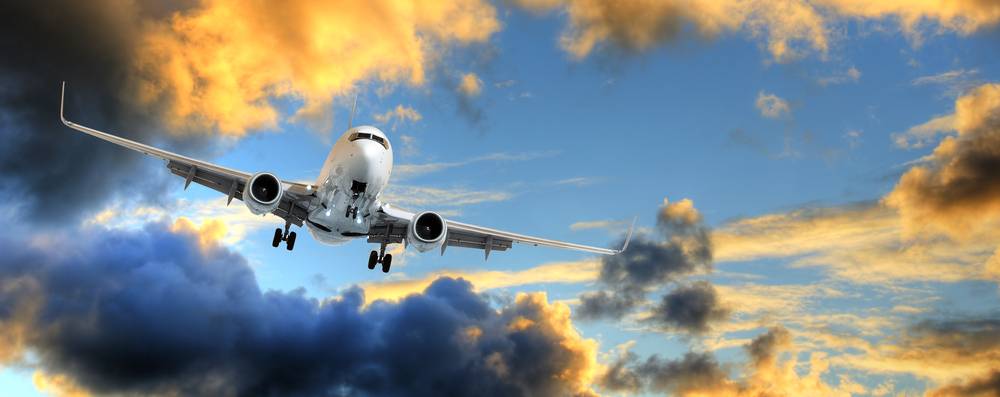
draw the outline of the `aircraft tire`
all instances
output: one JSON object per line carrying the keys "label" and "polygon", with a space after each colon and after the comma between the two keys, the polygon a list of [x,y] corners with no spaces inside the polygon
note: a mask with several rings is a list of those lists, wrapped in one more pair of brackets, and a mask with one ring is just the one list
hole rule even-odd
{"label": "aircraft tire", "polygon": [[290,232],[287,239],[286,243],[286,247],[288,251],[292,251],[293,250],[296,239],[296,232]]}
{"label": "aircraft tire", "polygon": [[272,242],[272,247],[278,248],[277,247],[279,246],[282,239],[282,229],[279,228],[275,230],[274,236]]}
{"label": "aircraft tire", "polygon": [[386,254],[383,259],[382,264],[382,269],[383,273],[388,273],[390,269],[392,259],[392,255],[390,254]]}
{"label": "aircraft tire", "polygon": [[372,250],[370,254],[368,262],[368,269],[370,270],[374,269],[378,261],[378,255],[377,251]]}

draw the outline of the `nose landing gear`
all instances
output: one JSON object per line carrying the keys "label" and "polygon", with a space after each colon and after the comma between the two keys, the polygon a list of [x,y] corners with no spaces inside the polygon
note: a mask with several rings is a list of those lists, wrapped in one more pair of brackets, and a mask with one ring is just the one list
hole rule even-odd
{"label": "nose landing gear", "polygon": [[381,263],[381,269],[384,273],[388,273],[391,266],[392,258],[392,254],[385,254],[385,249],[388,244],[384,242],[380,244],[380,249],[377,251],[374,250],[370,252],[368,263],[368,267],[370,270],[375,268],[376,264]]}
{"label": "nose landing gear", "polygon": [[282,242],[286,242],[286,248],[288,251],[292,251],[294,247],[297,236],[295,232],[289,232],[290,222],[286,222],[283,232],[281,228],[276,228],[274,234],[272,242],[272,247],[277,248]]}

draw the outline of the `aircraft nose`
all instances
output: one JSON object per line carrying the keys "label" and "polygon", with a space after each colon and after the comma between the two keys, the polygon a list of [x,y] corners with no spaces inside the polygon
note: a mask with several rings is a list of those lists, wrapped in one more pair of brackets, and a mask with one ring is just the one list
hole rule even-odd
{"label": "aircraft nose", "polygon": [[377,143],[370,141],[359,140],[354,142],[356,148],[355,153],[355,167],[353,167],[355,171],[354,179],[360,181],[367,183],[371,183],[375,182],[379,175],[379,171],[383,166],[383,154],[384,148]]}

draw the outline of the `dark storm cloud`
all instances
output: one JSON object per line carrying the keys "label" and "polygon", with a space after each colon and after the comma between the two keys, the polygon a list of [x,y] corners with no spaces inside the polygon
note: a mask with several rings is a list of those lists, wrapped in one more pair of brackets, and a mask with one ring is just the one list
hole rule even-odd
{"label": "dark storm cloud", "polygon": [[951,128],[958,132],[958,136],[946,137],[924,161],[908,170],[900,178],[893,190],[883,200],[900,211],[905,226],[918,232],[931,224],[941,226],[959,236],[963,236],[1000,215],[1000,155],[1000,84],[982,84],[956,100]]}
{"label": "dark storm cloud", "polygon": [[620,318],[637,306],[645,302],[645,294],[651,290],[692,274],[712,271],[712,247],[708,229],[703,223],[701,216],[694,208],[690,200],[682,200],[675,203],[665,202],[657,216],[658,229],[662,234],[663,241],[655,241],[638,235],[622,254],[603,257],[599,280],[605,290],[585,293],[580,296],[581,303],[577,312],[582,318]]}
{"label": "dark storm cloud", "polygon": [[602,290],[586,292],[579,296],[580,303],[575,309],[574,313],[579,319],[622,318],[634,308],[645,300],[643,291],[622,291],[610,292]]}
{"label": "dark storm cloud", "polygon": [[904,358],[916,359],[935,366],[947,366],[951,363],[962,364],[981,362],[996,364],[991,370],[984,374],[943,386],[928,393],[931,397],[972,396],[1000,396],[1000,367],[997,363],[997,357],[1000,357],[1000,315],[995,313],[971,317],[939,319],[929,319],[918,323],[910,327],[901,340],[901,350],[905,352]]}
{"label": "dark storm cloud", "polygon": [[699,281],[690,284],[680,286],[663,296],[660,301],[653,309],[653,313],[649,321],[669,329],[681,330],[691,333],[698,334],[708,331],[712,323],[726,320],[731,312],[723,306],[714,287],[706,281]]}
{"label": "dark storm cloud", "polygon": [[994,397],[1000,396],[1000,370],[995,370],[986,376],[981,378],[972,379],[964,383],[948,385],[932,391],[928,393],[928,397],[952,397],[971,396]]}
{"label": "dark storm cloud", "polygon": [[683,395],[688,392],[715,390],[732,387],[727,372],[711,353],[689,352],[679,359],[672,360],[653,355],[641,361],[632,352],[628,352],[611,364],[599,381],[600,387],[605,390],[620,392],[636,393],[645,390],[672,395]]}
{"label": "dark storm cloud", "polygon": [[28,219],[63,222],[80,215],[81,210],[94,209],[112,196],[142,193],[155,198],[163,178],[151,178],[165,173],[149,172],[159,164],[140,155],[68,129],[58,119],[60,81],[68,81],[70,93],[66,106],[67,116],[77,121],[148,143],[158,130],[148,116],[134,107],[127,95],[130,78],[127,70],[131,64],[140,21],[151,14],[164,14],[170,11],[161,5],[144,12],[133,2],[97,1],[92,2],[58,1],[34,2],[6,2],[0,17],[0,50],[4,55],[0,68],[0,138],[4,143],[0,149],[0,181],[5,187],[2,192],[4,199],[18,204]]}
{"label": "dark storm cloud", "polygon": [[752,342],[745,347],[747,352],[751,359],[751,362],[756,368],[766,364],[773,364],[777,354],[781,348],[791,343],[791,335],[784,327],[773,327],[763,334],[753,339]]}
{"label": "dark storm cloud", "polygon": [[201,247],[196,236],[168,232],[165,225],[148,225],[143,231],[90,231],[69,242],[54,237],[37,244],[0,237],[0,251],[7,253],[0,260],[0,340],[16,342],[0,348],[0,358],[13,358],[26,351],[34,352],[46,373],[64,374],[84,388],[101,394],[262,395],[569,395],[582,391],[595,353],[559,318],[539,295],[522,297],[496,310],[464,280],[440,278],[423,292],[394,303],[378,301],[363,310],[363,291],[355,287],[324,303],[305,296],[304,290],[262,292],[245,258],[222,247]]}

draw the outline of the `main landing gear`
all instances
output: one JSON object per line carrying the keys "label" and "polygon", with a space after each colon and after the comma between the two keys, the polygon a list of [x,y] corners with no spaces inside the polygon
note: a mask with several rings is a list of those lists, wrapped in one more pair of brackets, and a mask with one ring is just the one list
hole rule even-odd
{"label": "main landing gear", "polygon": [[296,232],[289,232],[290,222],[286,222],[283,232],[281,228],[276,228],[274,234],[272,242],[272,247],[278,247],[283,240],[286,244],[287,251],[292,251],[296,240]]}
{"label": "main landing gear", "polygon": [[384,273],[388,273],[391,265],[392,259],[392,254],[385,254],[387,243],[383,242],[380,246],[380,249],[377,251],[374,250],[370,252],[368,263],[368,267],[370,270],[375,268],[376,264],[381,263],[381,269]]}

